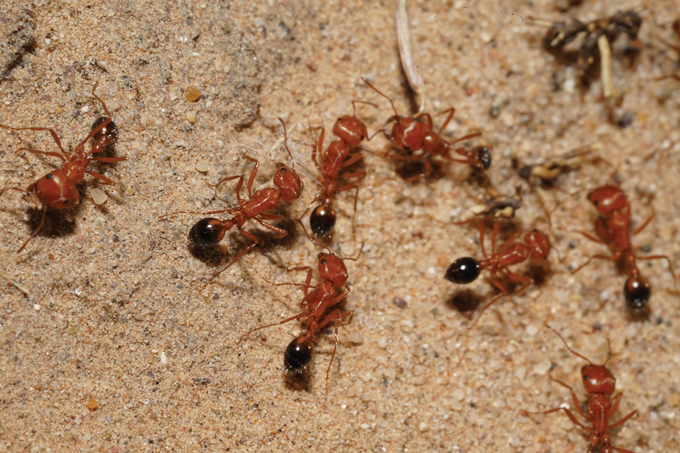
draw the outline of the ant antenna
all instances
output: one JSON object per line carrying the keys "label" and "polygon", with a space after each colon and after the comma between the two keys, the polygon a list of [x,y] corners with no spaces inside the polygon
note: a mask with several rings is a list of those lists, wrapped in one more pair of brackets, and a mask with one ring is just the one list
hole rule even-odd
{"label": "ant antenna", "polygon": [[591,365],[593,365],[593,363],[586,357],[570,348],[566,341],[560,333],[546,322],[545,321],[544,325],[555,333],[563,342],[568,350],[573,354],[585,360]]}
{"label": "ant antenna", "polygon": [[295,165],[295,159],[294,159],[290,150],[288,146],[287,141],[288,138],[286,125],[283,119],[279,117],[278,119],[281,123],[283,125],[284,135],[284,146],[290,157],[292,162],[291,169],[293,169],[294,171]]}
{"label": "ant antenna", "polygon": [[394,111],[396,116],[400,116],[399,115],[393,102],[391,98],[386,95],[373,86],[370,82],[368,82],[365,78],[361,77],[361,80],[379,94],[387,99],[390,103]]}

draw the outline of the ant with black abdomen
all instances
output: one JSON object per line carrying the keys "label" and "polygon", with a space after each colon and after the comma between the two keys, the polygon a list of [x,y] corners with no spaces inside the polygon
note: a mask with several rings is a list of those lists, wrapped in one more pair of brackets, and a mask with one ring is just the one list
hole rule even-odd
{"label": "ant with black abdomen", "polygon": [[[64,209],[78,206],[80,199],[80,194],[76,185],[83,180],[86,174],[90,175],[107,185],[114,185],[113,181],[98,173],[86,170],[91,162],[120,162],[126,160],[126,157],[92,157],[92,154],[102,153],[107,146],[115,143],[118,137],[118,129],[111,115],[102,99],[94,94],[98,83],[94,83],[91,95],[101,103],[107,116],[96,119],[87,137],[75,147],[74,151],[69,153],[64,150],[57,134],[53,129],[41,127],[23,127],[17,128],[0,124],[0,128],[16,131],[28,130],[37,131],[46,131],[50,133],[61,152],[39,151],[29,147],[18,149],[28,151],[35,154],[41,154],[58,158],[62,160],[62,167],[52,171],[24,189],[17,187],[7,187],[0,190],[0,194],[8,189],[30,194],[36,194],[42,205],[42,215],[38,226],[19,249],[17,253],[21,252],[29,242],[40,230],[44,224],[47,209]],[[91,149],[86,152],[84,146],[90,138],[94,139]]]}

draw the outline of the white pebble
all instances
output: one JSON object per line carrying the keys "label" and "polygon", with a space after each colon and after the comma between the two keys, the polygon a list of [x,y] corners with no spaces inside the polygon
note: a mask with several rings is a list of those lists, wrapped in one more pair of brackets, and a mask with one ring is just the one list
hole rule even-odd
{"label": "white pebble", "polygon": [[167,357],[164,352],[161,352],[160,357],[161,363],[163,364],[167,364],[168,362]]}
{"label": "white pebble", "polygon": [[362,335],[358,332],[353,332],[348,336],[348,340],[352,343],[358,344],[363,343],[364,339]]}
{"label": "white pebble", "polygon": [[202,173],[206,173],[209,169],[209,163],[205,160],[200,160],[197,164],[196,162],[195,168],[198,172]]}
{"label": "white pebble", "polygon": [[426,423],[422,422],[419,425],[419,430],[422,432],[426,432],[429,428],[429,427]]}
{"label": "white pebble", "polygon": [[538,328],[532,324],[529,324],[526,329],[526,333],[530,336],[536,335],[535,334],[538,332]]}
{"label": "white pebble", "polygon": [[388,342],[387,338],[384,336],[380,338],[380,339],[378,342],[378,346],[383,349],[387,347]]}
{"label": "white pebble", "polygon": [[105,203],[108,198],[107,194],[102,190],[97,188],[95,188],[91,190],[91,196],[93,200],[96,205],[101,205]]}

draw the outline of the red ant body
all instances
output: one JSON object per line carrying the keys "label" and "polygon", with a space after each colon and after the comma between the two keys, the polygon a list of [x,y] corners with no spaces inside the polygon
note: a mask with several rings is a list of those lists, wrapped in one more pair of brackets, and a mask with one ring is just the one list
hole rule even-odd
{"label": "red ant body", "polygon": [[[338,308],[325,316],[326,310],[342,301],[351,290],[346,285],[349,275],[343,260],[329,251],[326,253],[318,253],[318,269],[320,280],[315,287],[311,285],[313,273],[313,268],[309,266],[294,267],[288,271],[307,271],[307,277],[304,284],[288,283],[274,284],[278,286],[290,285],[303,287],[305,296],[299,304],[304,312],[279,322],[259,327],[248,332],[241,336],[239,343],[249,334],[265,328],[286,323],[295,320],[307,320],[309,325],[303,334],[291,341],[284,353],[284,367],[286,371],[300,372],[311,363],[314,351],[313,340],[316,332],[332,321],[335,321],[334,347],[326,374],[327,381],[337,346],[338,338],[338,328],[341,319],[352,316],[353,312],[341,312]],[[361,253],[361,249],[356,257],[345,259],[357,261]],[[307,235],[307,231],[299,220],[298,221]]]}
{"label": "red ant body", "polygon": [[[624,257],[629,267],[629,277],[624,286],[624,294],[628,307],[632,310],[640,310],[646,307],[651,294],[651,285],[647,279],[641,276],[635,260],[667,259],[670,265],[670,259],[664,255],[637,257],[633,249],[631,237],[641,232],[653,220],[654,214],[645,220],[642,225],[630,233],[631,213],[630,204],[622,190],[618,186],[606,185],[592,191],[588,196],[588,200],[596,207],[600,216],[595,222],[595,231],[598,237],[595,237],[584,231],[577,231],[587,238],[595,242],[608,245],[612,252],[611,256],[595,254],[571,273],[575,273],[587,265],[595,258],[616,261]],[[675,275],[671,265],[671,273]]]}
{"label": "red ant body", "polygon": [[[464,157],[464,159],[455,159],[451,157],[452,145],[461,141],[480,136],[480,132],[469,134],[452,142],[448,142],[441,137],[442,132],[452,119],[455,112],[455,107],[442,112],[448,114],[438,132],[434,132],[431,114],[421,113],[411,117],[399,115],[391,98],[378,90],[368,80],[361,78],[367,85],[390,102],[395,114],[387,120],[382,129],[384,135],[391,143],[393,147],[405,150],[410,155],[404,156],[393,154],[393,158],[400,160],[419,160],[425,156],[425,168],[423,173],[407,178],[407,182],[429,177],[433,170],[430,157],[438,156],[450,162],[457,162],[471,165],[484,173],[491,165],[491,157],[488,148],[480,146],[470,150],[461,147],[452,150],[456,153]],[[388,133],[387,126],[393,122],[392,129]],[[390,155],[389,149],[384,158]]]}
{"label": "red ant body", "polygon": [[[484,227],[483,220],[477,219],[479,223],[480,239],[480,244],[484,258],[479,261],[471,257],[459,258],[450,265],[445,274],[445,279],[457,284],[467,284],[475,281],[483,270],[489,270],[491,283],[502,292],[482,308],[480,314],[470,327],[477,322],[485,310],[501,298],[508,294],[507,288],[496,278],[501,275],[505,280],[523,284],[517,293],[521,292],[535,281],[531,278],[519,275],[509,270],[509,266],[521,263],[530,258],[534,260],[545,260],[549,254],[551,247],[549,239],[545,234],[535,229],[524,233],[522,241],[518,241],[523,232],[517,232],[508,238],[496,252],[495,248],[496,239],[499,231],[499,222],[495,220],[491,240],[492,253],[488,256],[484,248]],[[457,223],[458,225],[471,222],[470,221]]]}
{"label": "red ant body", "polygon": [[[226,232],[236,227],[242,235],[254,242],[240,252],[227,266],[212,275],[209,281],[215,278],[235,263],[244,255],[259,243],[258,237],[242,228],[245,223],[253,219],[264,227],[278,233],[278,237],[285,237],[288,231],[263,221],[283,219],[281,215],[271,214],[264,212],[278,207],[282,198],[286,202],[290,203],[299,198],[303,189],[303,184],[294,169],[294,160],[291,168],[281,163],[277,163],[277,170],[273,178],[274,188],[265,188],[252,194],[252,187],[259,168],[259,161],[247,156],[244,159],[256,163],[248,179],[248,200],[241,198],[241,189],[243,185],[244,175],[230,176],[219,181],[217,185],[224,182],[237,179],[236,192],[238,205],[232,208],[204,213],[185,211],[176,212],[162,216],[161,218],[181,213],[200,214],[218,214],[225,213],[234,214],[231,219],[221,220],[214,218],[205,218],[198,221],[191,229],[189,235],[190,241],[197,246],[204,247],[214,246],[222,240]],[[284,128],[284,134],[286,138],[285,147],[292,160],[292,155],[287,145],[287,133],[285,123],[279,118]]]}
{"label": "red ant body", "polygon": [[[354,116],[344,116],[338,119],[333,128],[333,134],[340,138],[330,143],[324,154],[322,151],[325,133],[325,129],[321,127],[321,132],[311,157],[320,173],[319,181],[323,188],[315,198],[315,202],[323,195],[321,204],[314,208],[310,216],[310,226],[315,236],[328,236],[336,223],[336,214],[333,208],[333,193],[356,189],[354,200],[354,215],[356,215],[359,188],[358,184],[366,175],[366,171],[361,171],[339,175],[342,168],[350,166],[364,157],[361,153],[350,155],[351,151],[357,149],[364,139],[370,140],[365,124],[356,118],[356,107]],[[337,180],[341,177],[345,179],[358,178],[356,182],[338,187]],[[353,107],[358,102],[374,105],[363,101],[352,101]],[[320,164],[317,160],[317,152],[320,156]]]}
{"label": "red ant body", "polygon": [[[1,128],[17,131],[22,130],[49,131],[61,152],[46,152],[23,147],[18,151],[27,150],[33,153],[60,158],[63,162],[61,168],[52,171],[24,189],[15,187],[8,188],[28,194],[36,194],[43,206],[42,216],[38,226],[16,253],[20,253],[43,226],[47,209],[64,209],[78,206],[80,199],[79,191],[76,186],[88,174],[108,185],[114,185],[113,181],[98,173],[86,170],[91,161],[106,162],[118,162],[126,160],[126,157],[91,157],[92,154],[101,153],[109,145],[115,143],[118,137],[118,130],[104,102],[94,94],[97,84],[96,82],[91,93],[102,105],[107,116],[98,118],[93,124],[91,131],[85,139],[77,145],[72,153],[67,153],[63,148],[59,138],[53,129],[40,127],[26,127],[18,128],[0,125]],[[91,137],[95,140],[89,152],[85,152],[84,145]]]}
{"label": "red ant body", "polygon": [[560,407],[540,413],[546,414],[564,410],[571,421],[589,432],[589,445],[586,453],[590,452],[595,447],[601,443],[601,453],[611,453],[615,451],[621,453],[633,453],[632,451],[612,446],[610,430],[622,425],[638,413],[636,409],[614,424],[610,424],[610,420],[617,411],[623,394],[619,393],[610,401],[611,396],[615,391],[616,380],[605,365],[609,358],[603,365],[595,365],[587,358],[571,349],[561,335],[553,327],[545,325],[557,334],[571,353],[586,360],[589,364],[582,368],[581,373],[584,387],[587,393],[593,395],[588,402],[584,412],[571,386],[559,380],[555,379],[550,375],[550,379],[569,389],[571,394],[575,409],[583,418],[590,422],[592,426],[586,426],[579,422],[571,411],[564,407]]}

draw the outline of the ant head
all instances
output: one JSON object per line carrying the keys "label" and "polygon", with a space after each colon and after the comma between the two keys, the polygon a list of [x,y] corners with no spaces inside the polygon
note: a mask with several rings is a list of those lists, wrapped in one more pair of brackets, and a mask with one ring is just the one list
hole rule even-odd
{"label": "ant head", "polygon": [[286,372],[294,372],[301,373],[311,362],[314,352],[314,348],[312,340],[307,334],[305,334],[293,340],[287,347],[284,354],[284,368]]}
{"label": "ant head", "polygon": [[342,259],[331,253],[319,253],[318,258],[318,266],[319,274],[322,279],[331,281],[336,288],[344,286],[348,279],[349,275],[345,265]]}
{"label": "ant head", "polygon": [[226,225],[227,221],[223,223],[221,220],[214,218],[204,218],[195,223],[189,233],[189,240],[194,244],[201,247],[210,247],[219,243],[230,226]]}
{"label": "ant head", "polygon": [[367,129],[363,122],[352,116],[343,116],[337,120],[333,128],[333,134],[337,136],[348,144],[352,148],[359,146],[362,140],[364,140],[368,135]]}
{"label": "ant head", "polygon": [[642,310],[647,306],[651,293],[651,285],[647,279],[639,275],[629,277],[625,283],[624,288],[624,295],[628,308],[634,312]]}
{"label": "ant head", "polygon": [[610,18],[611,23],[615,24],[616,30],[625,33],[632,38],[636,37],[642,22],[642,18],[634,11],[628,11],[624,12],[619,12]]}
{"label": "ant head", "polygon": [[426,124],[418,118],[408,117],[390,117],[387,122],[394,122],[391,133],[390,138],[394,146],[401,148],[407,151],[417,151],[422,148],[428,128]]}
{"label": "ant head", "polygon": [[607,217],[610,216],[613,212],[624,208],[628,206],[628,202],[626,197],[622,190],[616,186],[606,185],[589,192],[588,199],[596,208],[601,216]]}
{"label": "ant head", "polygon": [[331,199],[325,198],[323,203],[317,206],[310,215],[310,226],[313,233],[319,237],[325,237],[329,236],[333,229],[336,222],[336,214],[333,208]]}
{"label": "ant head", "polygon": [[478,261],[470,257],[464,257],[458,259],[451,264],[447,270],[444,278],[456,284],[467,284],[472,282],[477,279],[481,271],[481,267]]}
{"label": "ant head", "polygon": [[485,170],[489,169],[492,162],[492,159],[489,148],[485,146],[476,146],[473,150],[476,156],[477,161],[482,165]]}
{"label": "ant head", "polygon": [[524,242],[530,247],[530,255],[532,260],[545,260],[549,254],[551,247],[549,239],[545,234],[535,229],[526,233],[524,237]]}
{"label": "ant head", "polygon": [[603,365],[596,365],[590,364],[583,367],[581,371],[584,387],[587,393],[594,394],[605,394],[610,395],[614,393],[616,381],[611,372]]}
{"label": "ant head", "polygon": [[101,129],[93,135],[94,141],[102,147],[115,143],[118,138],[118,128],[112,119],[107,117],[99,117],[93,124],[91,130],[92,131],[103,125]]}
{"label": "ant head", "polygon": [[281,163],[277,163],[277,171],[274,176],[273,181],[276,186],[282,190],[284,202],[285,201],[289,203],[297,199],[300,195],[303,189],[303,183],[295,171],[291,168]]}

